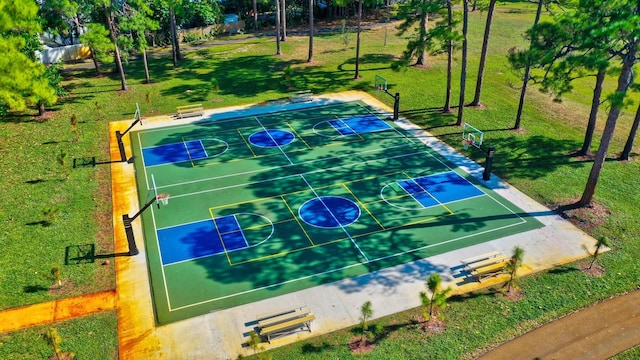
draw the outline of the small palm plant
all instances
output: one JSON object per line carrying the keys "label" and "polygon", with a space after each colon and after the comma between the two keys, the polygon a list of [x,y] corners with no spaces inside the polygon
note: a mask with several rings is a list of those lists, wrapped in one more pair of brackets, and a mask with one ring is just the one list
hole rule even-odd
{"label": "small palm plant", "polygon": [[61,276],[61,271],[60,266],[56,265],[55,265],[51,268],[50,272],[51,276],[52,276],[56,283],[58,288],[60,288],[62,287]]}
{"label": "small palm plant", "polygon": [[[421,292],[420,295],[421,301],[424,308],[423,315],[428,321],[434,316],[436,310],[445,308],[447,304],[446,302],[448,295],[452,289],[451,288],[441,289],[442,278],[439,273],[433,273],[427,278],[426,285],[431,294],[430,298],[425,292]],[[426,309],[428,306],[428,314]]]}
{"label": "small palm plant", "polygon": [[68,179],[70,175],[69,171],[67,168],[67,162],[68,154],[63,150],[61,150],[59,154],[57,156],[57,161],[62,168],[66,178]]}
{"label": "small palm plant", "polygon": [[59,358],[59,356],[61,352],[60,348],[60,344],[62,340],[61,337],[58,332],[56,328],[50,328],[46,331],[45,336],[48,341],[53,348],[56,358]]}
{"label": "small palm plant", "polygon": [[511,289],[515,287],[516,275],[517,270],[522,264],[523,259],[524,255],[524,251],[521,247],[517,246],[513,249],[513,253],[508,265],[505,268],[508,272],[510,276],[507,285],[507,292],[511,291]]}
{"label": "small palm plant", "polygon": [[62,339],[58,332],[55,328],[49,328],[44,335],[47,340],[54,349],[55,355],[50,359],[65,360],[72,360],[76,359],[76,355],[72,352],[65,352],[61,351],[60,346]]}
{"label": "small palm plant", "polygon": [[596,247],[595,251],[592,256],[592,260],[590,264],[589,269],[591,269],[594,264],[598,259],[600,255],[602,247],[611,247],[611,243],[608,237],[604,236],[605,237],[601,237],[597,240]]}
{"label": "small palm plant", "polygon": [[71,115],[70,123],[71,127],[71,130],[74,135],[74,138],[70,141],[74,142],[76,142],[79,140],[78,123],[77,115],[75,113]]}
{"label": "small palm plant", "polygon": [[50,205],[42,209],[42,215],[46,218],[42,222],[43,227],[44,226],[50,226],[54,223],[57,218],[59,213],[60,213],[60,209],[58,206],[54,205]]}
{"label": "small palm plant", "polygon": [[367,321],[373,316],[373,312],[372,305],[370,301],[367,301],[362,305],[361,310],[361,325],[362,333],[360,341],[364,341],[366,330],[367,332],[368,326],[368,325]]}

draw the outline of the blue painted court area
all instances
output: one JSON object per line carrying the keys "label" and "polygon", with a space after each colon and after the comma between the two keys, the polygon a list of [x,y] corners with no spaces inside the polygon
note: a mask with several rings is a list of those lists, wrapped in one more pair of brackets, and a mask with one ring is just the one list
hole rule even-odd
{"label": "blue painted court area", "polygon": [[247,247],[247,243],[240,227],[234,216],[224,216],[224,217],[171,227],[157,230],[157,237],[163,266],[164,265],[185,261],[241,248]]}
{"label": "blue painted court area", "polygon": [[465,179],[456,173],[452,171],[450,172],[399,181],[398,184],[410,195],[424,207],[428,207],[436,205],[440,203],[448,203],[483,195],[482,191]]}
{"label": "blue painted court area", "polygon": [[343,119],[331,120],[327,121],[342,135],[350,135],[367,133],[388,130],[393,128],[372,113],[367,115]]}
{"label": "blue painted court area", "polygon": [[291,132],[282,130],[274,129],[270,129],[268,130],[260,131],[253,134],[249,137],[249,140],[253,145],[266,148],[283,146],[289,144],[295,140],[295,136]]}
{"label": "blue painted court area", "polygon": [[145,166],[151,166],[168,164],[206,158],[208,157],[207,153],[201,140],[194,140],[184,142],[168,144],[151,147],[147,147],[142,149]]}
{"label": "blue painted court area", "polygon": [[299,214],[302,220],[311,225],[321,228],[335,228],[347,226],[357,221],[361,213],[360,209],[356,203],[351,200],[345,198],[334,196],[323,196],[308,201],[301,206],[299,210]]}

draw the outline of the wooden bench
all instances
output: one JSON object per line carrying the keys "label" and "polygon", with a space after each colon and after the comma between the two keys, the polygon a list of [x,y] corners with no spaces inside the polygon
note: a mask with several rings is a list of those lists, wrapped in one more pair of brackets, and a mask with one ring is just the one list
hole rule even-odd
{"label": "wooden bench", "polygon": [[497,256],[483,260],[478,261],[471,263],[465,265],[464,269],[468,271],[472,271],[480,268],[509,260],[509,257],[505,255],[497,255]]}
{"label": "wooden bench", "polygon": [[195,104],[191,105],[179,106],[177,108],[177,118],[181,118],[180,119],[193,116],[202,116],[204,113],[204,109],[202,105],[203,104]]}
{"label": "wooden bench", "polygon": [[497,263],[494,263],[486,266],[480,267],[470,272],[471,275],[475,277],[481,282],[485,279],[488,278],[499,275],[504,273],[505,267],[511,262],[508,260]]}
{"label": "wooden bench", "polygon": [[265,315],[258,317],[258,323],[259,335],[266,338],[269,343],[273,339],[293,333],[300,329],[306,329],[311,333],[310,322],[315,319],[315,317],[307,306],[301,306],[287,311]]}
{"label": "wooden bench", "polygon": [[488,253],[487,253],[461,260],[462,263],[466,265],[476,262],[492,258],[501,255],[501,251],[493,251]]}
{"label": "wooden bench", "polygon": [[309,90],[303,90],[305,91],[300,91],[289,93],[289,98],[291,103],[305,102],[313,100],[312,99],[312,92]]}
{"label": "wooden bench", "polygon": [[[463,266],[463,270],[471,276],[476,278],[480,282],[484,279],[502,274],[505,268],[510,263],[510,258],[499,251],[494,251],[487,253],[461,260]],[[463,276],[455,279],[457,284],[458,283],[466,282],[468,278]]]}

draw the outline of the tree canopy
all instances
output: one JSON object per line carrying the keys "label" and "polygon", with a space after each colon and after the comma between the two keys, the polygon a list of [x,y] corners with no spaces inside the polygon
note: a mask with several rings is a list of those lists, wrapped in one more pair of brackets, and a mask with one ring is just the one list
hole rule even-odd
{"label": "tree canopy", "polygon": [[41,28],[37,20],[38,7],[34,0],[0,0],[0,51],[3,55],[0,59],[0,108],[7,110],[24,110],[29,106],[43,103],[52,104],[57,100],[55,89],[51,86],[45,75],[45,66],[35,60],[31,49],[24,51],[29,44],[26,40],[30,35],[37,34]]}

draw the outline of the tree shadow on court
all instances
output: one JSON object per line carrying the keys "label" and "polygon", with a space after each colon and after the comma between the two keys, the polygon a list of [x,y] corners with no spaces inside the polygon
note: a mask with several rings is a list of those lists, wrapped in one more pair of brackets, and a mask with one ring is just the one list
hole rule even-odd
{"label": "tree shadow on court", "polygon": [[[246,150],[252,146],[246,140],[251,132],[279,124],[288,119],[288,126],[297,136],[299,149],[282,153],[276,148],[270,156],[250,156],[245,159],[228,158],[193,170],[213,179],[207,186],[220,190],[229,185],[229,197],[234,192],[247,192],[248,200],[243,202],[242,212],[266,214],[281,226],[284,217],[291,227],[286,229],[269,248],[249,250],[255,252],[247,258],[229,251],[227,259],[222,255],[208,256],[206,244],[210,242],[207,234],[191,234],[180,241],[196,259],[192,262],[205,271],[206,277],[222,288],[227,284],[231,288],[219,296],[226,296],[240,284],[246,287],[241,300],[222,300],[216,306],[234,306],[233,301],[247,303],[322,284],[332,283],[344,293],[356,293],[367,287],[376,288],[384,296],[398,295],[402,285],[410,282],[423,284],[428,275],[435,272],[448,273],[448,266],[431,262],[425,259],[451,249],[447,247],[416,250],[414,245],[427,243],[436,230],[446,229],[453,237],[481,232],[496,223],[517,217],[557,215],[552,211],[534,213],[508,212],[497,214],[479,214],[477,209],[458,208],[453,216],[439,217],[430,221],[405,221],[400,229],[357,238],[363,247],[370,238],[369,248],[360,253],[356,250],[348,236],[329,247],[325,247],[332,239],[300,231],[305,225],[293,222],[307,190],[309,198],[338,191],[345,184],[357,183],[367,178],[367,185],[379,191],[391,180],[442,171],[442,163],[448,163],[441,155],[432,154],[436,160],[427,163],[427,149],[423,143],[407,141],[408,134],[401,130],[359,135],[348,141],[343,138],[327,142],[326,151],[311,152],[319,138],[313,127],[323,119],[332,119],[363,111],[362,105],[353,103],[337,111],[328,107],[310,107],[307,112],[259,113],[259,124],[252,115],[230,120],[228,124],[240,124],[244,121],[254,121],[247,131],[243,124],[240,131],[231,126],[235,136],[243,135],[231,143]],[[535,136],[525,139],[495,137],[495,144],[498,150],[493,169],[523,161],[538,161],[540,168],[526,167],[526,176],[533,178],[541,177],[560,166],[583,166],[555,150],[556,139]],[[186,138],[197,138],[203,134],[215,134],[220,121],[197,122],[184,132],[167,133],[162,143],[181,143]],[[491,240],[496,236],[479,234],[461,245],[466,246]],[[241,183],[227,183],[227,174],[243,173]],[[519,148],[524,149],[500,156],[499,148]],[[437,114],[436,109],[423,109],[415,112],[417,117],[430,113]],[[199,195],[213,199],[225,194],[213,192]],[[290,215],[282,212],[282,199],[288,203]],[[452,126],[456,131],[445,135],[460,139],[459,128]],[[192,169],[191,161],[171,165]],[[275,66],[272,58],[255,57],[255,61],[266,61]],[[228,80],[241,75],[243,70],[228,75]],[[484,160],[482,152],[476,150],[475,159]],[[271,75],[256,86],[266,87]],[[362,254],[375,252],[375,256],[366,260]],[[249,107],[247,111],[260,110],[258,105]],[[307,244],[308,248],[290,244]],[[566,144],[565,147],[575,148],[575,144]],[[303,138],[309,149],[301,145]],[[382,253],[390,255],[385,259]],[[518,169],[508,169],[512,173]]]}

